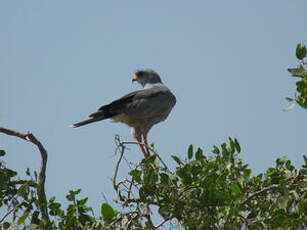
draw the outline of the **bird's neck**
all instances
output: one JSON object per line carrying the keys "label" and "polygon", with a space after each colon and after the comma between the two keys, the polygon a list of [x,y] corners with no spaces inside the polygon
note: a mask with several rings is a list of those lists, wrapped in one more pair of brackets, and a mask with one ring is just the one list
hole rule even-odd
{"label": "bird's neck", "polygon": [[143,88],[146,89],[152,88],[153,87],[162,86],[164,85],[160,82],[156,83],[146,83]]}

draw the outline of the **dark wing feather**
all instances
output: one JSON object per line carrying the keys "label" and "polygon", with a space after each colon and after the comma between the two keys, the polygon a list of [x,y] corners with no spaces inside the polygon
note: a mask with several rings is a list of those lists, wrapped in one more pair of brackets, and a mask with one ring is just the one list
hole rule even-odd
{"label": "dark wing feather", "polygon": [[127,107],[127,105],[133,101],[133,99],[138,92],[140,92],[140,89],[139,91],[135,91],[128,94],[116,100],[115,100],[108,104],[100,107],[97,112],[90,114],[90,117],[95,118],[99,118],[103,117],[103,119],[105,119],[110,118],[119,114],[123,112]]}
{"label": "dark wing feather", "polygon": [[98,110],[98,111],[93,113],[89,115],[90,119],[79,122],[72,125],[70,126],[73,127],[78,127],[91,123],[110,118],[124,112],[129,103],[131,103],[133,99],[135,96],[139,91],[134,91],[106,105],[101,106]]}

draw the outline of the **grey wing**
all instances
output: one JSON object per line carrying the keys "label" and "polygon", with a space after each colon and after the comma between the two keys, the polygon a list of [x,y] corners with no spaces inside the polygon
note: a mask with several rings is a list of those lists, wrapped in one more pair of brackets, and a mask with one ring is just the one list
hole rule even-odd
{"label": "grey wing", "polygon": [[154,88],[142,90],[137,93],[131,102],[127,105],[126,112],[128,115],[134,117],[138,119],[147,120],[151,121],[152,123],[156,123],[165,119],[168,115],[176,103],[176,99],[174,95],[165,87],[162,88],[158,87]]}
{"label": "grey wing", "polygon": [[176,103],[176,99],[174,95],[169,91],[167,87],[154,87],[154,88],[136,91],[128,94],[108,104],[104,105],[99,108],[97,112],[90,114],[90,119],[76,123],[71,127],[79,127],[91,123],[109,118],[112,118],[113,120],[123,122],[131,126],[133,126],[136,122],[147,123],[150,125],[157,123],[166,119],[173,107]]}
{"label": "grey wing", "polygon": [[133,102],[133,98],[136,96],[139,91],[135,91],[133,92],[128,94],[108,104],[102,106],[95,112],[89,115],[90,118],[74,124],[69,127],[74,127],[74,128],[82,126],[95,122],[109,118],[112,118],[118,116],[116,115],[124,114],[128,106]]}
{"label": "grey wing", "polygon": [[116,100],[115,100],[108,104],[101,106],[98,110],[98,111],[91,114],[90,113],[90,117],[96,118],[94,117],[99,117],[103,116],[104,119],[111,118],[122,113],[125,113],[126,108],[127,108],[139,91],[134,91]]}

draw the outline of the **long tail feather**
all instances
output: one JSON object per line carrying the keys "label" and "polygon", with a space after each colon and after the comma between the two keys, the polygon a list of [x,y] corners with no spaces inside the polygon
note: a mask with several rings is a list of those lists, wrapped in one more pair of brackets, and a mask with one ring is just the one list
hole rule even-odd
{"label": "long tail feather", "polygon": [[87,120],[86,120],[73,124],[68,127],[70,127],[74,128],[82,126],[95,122],[102,120],[103,119],[92,118]]}

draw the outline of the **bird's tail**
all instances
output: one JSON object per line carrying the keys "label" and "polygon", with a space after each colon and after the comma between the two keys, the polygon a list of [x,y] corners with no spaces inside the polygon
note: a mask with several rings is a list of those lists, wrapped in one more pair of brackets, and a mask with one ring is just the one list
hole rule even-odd
{"label": "bird's tail", "polygon": [[90,123],[91,123],[102,120],[103,119],[91,118],[87,120],[86,120],[73,124],[68,127],[70,127],[74,128],[86,125]]}

